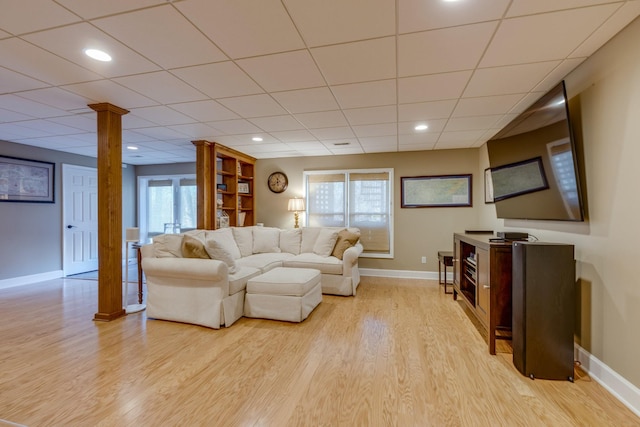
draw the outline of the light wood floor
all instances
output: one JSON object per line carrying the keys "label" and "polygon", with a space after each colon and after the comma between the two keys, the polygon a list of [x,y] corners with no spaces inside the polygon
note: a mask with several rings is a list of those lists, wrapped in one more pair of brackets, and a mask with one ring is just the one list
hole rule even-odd
{"label": "light wood floor", "polygon": [[578,369],[575,382],[532,380],[519,374],[512,365],[508,345],[497,356],[489,356],[485,342],[462,308],[433,281],[371,278],[364,277],[356,297],[326,297],[306,321],[299,324],[243,318],[230,328],[219,330],[157,320],[147,320],[144,311],[109,323],[91,321],[97,309],[97,284],[95,280],[60,279],[39,284],[0,290],[0,420],[28,426],[491,426],[639,426],[640,419]]}

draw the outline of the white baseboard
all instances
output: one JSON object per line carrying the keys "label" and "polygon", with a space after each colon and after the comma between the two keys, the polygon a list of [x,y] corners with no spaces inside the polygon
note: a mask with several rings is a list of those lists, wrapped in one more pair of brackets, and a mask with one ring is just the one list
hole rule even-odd
{"label": "white baseboard", "polygon": [[[369,276],[393,278],[410,278],[430,280],[438,280],[438,272],[422,271],[400,270],[374,269],[366,268],[359,268],[360,276]],[[453,277],[453,273],[447,273],[446,278],[449,283],[452,283]]]}
{"label": "white baseboard", "polygon": [[26,276],[23,276],[1,280],[0,281],[0,289],[32,284],[35,283],[60,278],[64,276],[63,270],[54,271],[43,273]]}
{"label": "white baseboard", "polygon": [[638,416],[640,417],[640,389],[631,383],[583,348],[577,344],[574,344],[575,359],[579,361],[583,370],[587,372],[589,376],[600,384],[622,403]]}

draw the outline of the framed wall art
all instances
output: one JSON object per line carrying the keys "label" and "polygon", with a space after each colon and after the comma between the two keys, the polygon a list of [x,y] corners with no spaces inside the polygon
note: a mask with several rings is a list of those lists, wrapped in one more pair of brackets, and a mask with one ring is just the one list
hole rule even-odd
{"label": "framed wall art", "polygon": [[401,208],[450,207],[468,207],[472,206],[472,174],[464,174],[462,175],[441,175],[433,176],[401,177]]}
{"label": "framed wall art", "polygon": [[0,202],[21,202],[44,203],[54,203],[54,181],[55,163],[40,161],[4,156],[0,156]]}

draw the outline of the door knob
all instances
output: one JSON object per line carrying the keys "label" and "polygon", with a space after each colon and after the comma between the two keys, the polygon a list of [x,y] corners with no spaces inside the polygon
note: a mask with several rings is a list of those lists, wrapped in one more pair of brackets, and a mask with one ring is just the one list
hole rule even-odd
{"label": "door knob", "polygon": [[77,228],[77,226],[71,225],[67,225],[67,229]]}

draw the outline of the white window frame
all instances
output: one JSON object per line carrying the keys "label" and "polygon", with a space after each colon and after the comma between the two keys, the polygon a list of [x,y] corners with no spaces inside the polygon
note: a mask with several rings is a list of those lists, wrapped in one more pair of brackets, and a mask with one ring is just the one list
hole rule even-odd
{"label": "white window frame", "polygon": [[[149,181],[158,180],[170,180],[174,182],[174,190],[176,180],[178,183],[183,179],[196,179],[196,174],[178,174],[176,175],[158,175],[138,176],[138,222],[140,230],[140,238],[142,242],[150,242],[147,220],[148,202],[148,185]],[[176,210],[176,200],[180,201],[174,191],[174,215]]]}
{"label": "white window frame", "polygon": [[[349,175],[353,173],[358,174],[381,173],[387,173],[389,178],[389,235],[389,253],[383,253],[367,252],[360,255],[364,258],[371,258],[394,259],[394,178],[394,168],[372,168],[370,169],[350,169],[330,170],[308,171],[303,171],[304,198],[308,201],[308,177],[312,175],[320,175],[345,174],[345,218],[346,226],[349,227]],[[309,204],[307,201],[306,205],[305,216],[309,218]]]}

